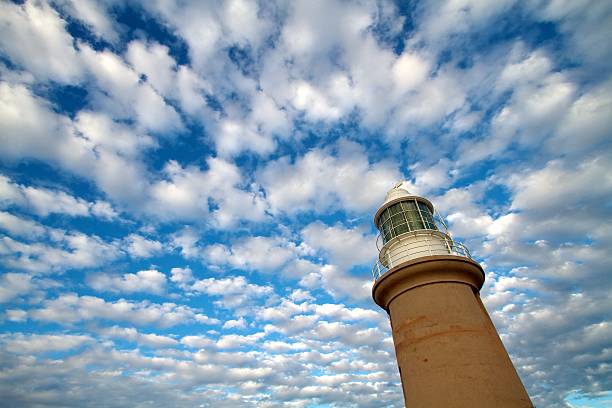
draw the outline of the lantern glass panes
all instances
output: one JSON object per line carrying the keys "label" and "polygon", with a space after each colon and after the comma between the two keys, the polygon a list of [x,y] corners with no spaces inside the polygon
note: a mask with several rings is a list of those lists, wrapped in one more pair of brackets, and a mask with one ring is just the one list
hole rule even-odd
{"label": "lantern glass panes", "polygon": [[432,230],[437,230],[431,210],[425,203],[413,199],[396,203],[390,206],[382,212],[379,221],[379,228],[383,238],[383,244],[397,236],[412,231],[427,229]]}
{"label": "lantern glass panes", "polygon": [[408,221],[410,230],[412,231],[421,229],[425,228],[422,220],[418,212],[418,208],[415,201],[411,200],[412,201],[407,201],[402,203],[405,213],[405,215]]}
{"label": "lantern glass panes", "polygon": [[419,209],[422,217],[425,224],[425,228],[428,229],[437,229],[431,211],[428,206],[421,202],[418,202]]}

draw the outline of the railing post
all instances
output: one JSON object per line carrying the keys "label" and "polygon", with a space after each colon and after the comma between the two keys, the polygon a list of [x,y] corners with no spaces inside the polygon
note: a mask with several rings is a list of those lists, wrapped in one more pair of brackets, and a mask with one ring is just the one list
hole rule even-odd
{"label": "railing post", "polygon": [[[449,242],[449,239],[447,234],[445,234],[445,242],[447,246],[447,248],[449,252],[449,254],[452,254],[452,250],[451,246]],[[454,242],[453,245],[454,247]]]}

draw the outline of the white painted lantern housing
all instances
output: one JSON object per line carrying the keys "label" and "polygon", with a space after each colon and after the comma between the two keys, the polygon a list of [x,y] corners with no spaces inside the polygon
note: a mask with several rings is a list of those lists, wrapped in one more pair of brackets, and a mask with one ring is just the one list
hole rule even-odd
{"label": "white painted lantern housing", "polygon": [[[463,245],[453,241],[450,236],[442,219],[435,212],[432,203],[423,197],[412,195],[399,182],[388,192],[384,202],[375,214],[374,221],[380,233],[377,242],[379,250],[379,261],[384,269],[390,269],[404,262],[421,257],[436,255],[456,255],[470,257],[468,251]],[[378,272],[374,271],[375,279],[383,273],[377,264]],[[438,224],[442,227],[444,231],[438,229]]]}

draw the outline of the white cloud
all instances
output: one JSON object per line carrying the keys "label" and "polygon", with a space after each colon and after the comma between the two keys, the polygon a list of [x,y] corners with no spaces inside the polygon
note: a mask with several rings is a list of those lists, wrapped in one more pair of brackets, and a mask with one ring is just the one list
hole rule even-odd
{"label": "white cloud", "polygon": [[274,142],[269,138],[261,134],[255,129],[246,124],[233,120],[221,120],[215,138],[216,149],[222,157],[235,155],[245,150],[250,150],[262,154],[270,153],[274,150],[275,146]]}
{"label": "white cloud", "polygon": [[296,256],[296,251],[295,244],[288,242],[281,238],[264,237],[254,236],[235,242],[229,247],[217,244],[204,248],[204,261],[220,265],[228,265],[239,269],[256,270],[261,272],[273,270],[279,268]]}
{"label": "white cloud", "polygon": [[316,305],[315,309],[315,313],[323,318],[333,318],[344,321],[351,321],[364,319],[379,320],[380,316],[384,316],[382,312],[368,309],[358,308],[348,308],[341,304],[323,304],[321,305]]}
{"label": "white cloud", "polygon": [[154,132],[162,132],[180,131],[183,126],[181,119],[173,107],[167,105],[163,99],[149,84],[141,82],[137,73],[133,70],[118,56],[108,51],[96,51],[81,43],[81,55],[85,64],[95,79],[100,90],[94,94],[94,105],[111,114],[114,119],[124,119],[133,118],[146,130]]}
{"label": "white cloud", "polygon": [[30,238],[30,239],[44,235],[46,231],[43,226],[33,221],[18,217],[7,212],[0,211],[0,229],[5,231],[14,236]]}
{"label": "white cloud", "polygon": [[51,213],[62,213],[73,216],[81,216],[88,215],[89,211],[89,206],[85,201],[74,197],[61,191],[53,191],[46,189],[39,189],[30,187],[26,187],[22,190],[24,195],[36,214],[41,216],[45,216]]}
{"label": "white cloud", "polygon": [[132,257],[139,258],[148,258],[153,256],[158,255],[162,252],[162,244],[158,241],[154,240],[150,240],[142,236],[135,234],[130,234],[124,239],[127,245],[126,250]]}
{"label": "white cloud", "polygon": [[248,335],[242,335],[230,334],[222,336],[217,342],[216,345],[219,349],[233,349],[242,347],[247,346],[252,346],[263,338],[267,334],[261,332]]}
{"label": "white cloud", "polygon": [[537,146],[552,135],[565,115],[575,98],[576,86],[565,73],[555,71],[549,56],[538,50],[526,54],[520,44],[513,49],[507,64],[497,80],[498,91],[511,91],[511,96],[491,120],[491,134],[476,142],[472,140],[463,142],[459,149],[461,163],[470,163],[500,154],[510,145],[514,143],[524,148]]}
{"label": "white cloud", "polygon": [[[127,126],[113,123],[102,113],[93,114],[81,111],[74,123],[68,118],[55,113],[48,102],[34,95],[23,85],[13,85],[2,82],[0,88],[0,153],[6,159],[34,158],[46,161],[81,176],[95,181],[99,188],[113,198],[129,203],[140,202],[145,195],[146,180],[144,168],[140,162],[128,159],[124,154],[133,155],[135,146],[146,147],[151,146],[151,139],[146,136],[139,136]],[[108,136],[114,133],[121,136],[118,140]]]}
{"label": "white cloud", "polygon": [[[392,2],[297,1],[289,3],[227,1],[214,4],[168,0],[127,5],[106,1],[39,0],[0,6],[0,159],[13,180],[0,176],[0,258],[6,271],[0,278],[0,301],[5,301],[4,322],[46,332],[3,336],[0,358],[6,364],[0,391],[9,405],[85,405],[95,399],[113,406],[135,405],[240,407],[255,406],[401,406],[402,398],[387,318],[370,300],[371,280],[363,268],[375,246],[367,228],[387,189],[406,174],[410,191],[428,195],[448,216],[452,232],[464,236],[489,273],[481,295],[537,406],[563,406],[568,391],[594,397],[609,389],[609,273],[610,121],[609,45],[610,4],[599,1],[441,1],[398,9]],[[88,283],[114,298],[123,292],[142,300],[148,293],[167,294],[176,304],[56,293],[60,287],[76,291]],[[172,268],[168,277],[140,259],[158,255],[161,265],[178,265],[175,255],[190,261],[192,267]],[[146,28],[129,27],[122,15],[142,7]],[[55,282],[19,271],[64,272]],[[101,274],[117,270],[119,258],[135,273]],[[168,33],[154,38],[147,28],[155,26]],[[250,277],[226,275],[233,268],[240,269]],[[179,337],[165,329],[182,323]],[[127,33],[133,40],[128,44],[118,43]],[[46,351],[71,355],[60,359]],[[54,321],[63,332],[52,333]],[[517,30],[503,30],[510,21]]]}
{"label": "white cloud", "polygon": [[114,23],[109,17],[107,11],[103,3],[98,3],[91,0],[60,0],[58,3],[73,17],[78,19],[88,26],[97,37],[106,39],[107,41],[114,42],[118,40],[117,28]]}
{"label": "white cloud", "polygon": [[98,291],[105,292],[112,292],[129,293],[140,292],[160,294],[165,291],[167,280],[164,274],[156,270],[143,270],[136,273],[131,273],[120,275],[113,275],[106,273],[101,273],[90,275],[87,280],[89,286]]}
{"label": "white cloud", "polygon": [[147,80],[161,95],[167,95],[172,92],[174,75],[176,68],[176,63],[173,58],[169,55],[169,49],[161,44],[155,43],[148,45],[139,41],[133,41],[127,45],[126,59],[137,71],[147,75]]}
{"label": "white cloud", "polygon": [[303,301],[311,301],[315,299],[310,295],[310,293],[309,292],[302,289],[296,289],[292,291],[290,296],[289,297],[292,301],[296,302]]}
{"label": "white cloud", "polygon": [[356,265],[373,262],[376,257],[375,236],[368,235],[363,229],[355,228],[349,229],[345,228],[340,225],[330,226],[325,225],[320,222],[315,222],[305,227],[301,232],[301,234],[306,244],[327,254],[330,262],[346,268]]}
{"label": "white cloud", "polygon": [[233,276],[225,278],[208,278],[196,281],[191,285],[190,290],[216,297],[222,298],[214,303],[224,308],[233,310],[237,315],[243,316],[250,312],[248,306],[258,302],[270,300],[274,293],[272,286],[266,286],[250,283],[242,276]]}
{"label": "white cloud", "polygon": [[609,3],[589,0],[574,2],[561,1],[545,2],[538,0],[528,2],[529,11],[541,21],[556,23],[557,29],[566,36],[568,48],[568,57],[581,62],[586,69],[598,72],[604,68],[612,55],[610,47],[600,46],[607,36],[607,30],[603,27],[608,27],[612,21],[612,9]]}
{"label": "white cloud", "polygon": [[177,345],[179,342],[175,339],[171,337],[150,333],[144,333],[140,332],[134,328],[126,328],[117,326],[113,326],[99,330],[101,335],[121,339],[137,343],[140,345],[155,348],[171,347]]}
{"label": "white cloud", "polygon": [[87,335],[72,335],[64,334],[60,335],[48,334],[30,334],[14,333],[10,335],[3,335],[1,340],[6,348],[7,351],[18,354],[35,354],[48,352],[67,351],[77,349],[82,346],[92,342],[93,338]]}
{"label": "white cloud", "polygon": [[0,276],[0,303],[5,303],[10,301],[21,295],[28,293],[33,287],[31,275],[20,273],[6,273]]}
{"label": "white cloud", "polygon": [[612,82],[608,81],[587,91],[574,100],[571,106],[559,125],[556,134],[547,143],[550,151],[562,151],[569,155],[581,154],[603,144],[609,135],[609,130],[612,123]]}
{"label": "white cloud", "polygon": [[60,271],[68,269],[94,267],[117,259],[122,254],[115,243],[108,243],[96,236],[91,236],[75,231],[65,231],[56,229],[46,231],[51,242],[50,244],[40,242],[26,243],[15,240],[7,236],[0,238],[0,255],[4,264],[15,269],[21,269],[41,273],[47,273]]}
{"label": "white cloud", "polygon": [[93,202],[88,202],[81,198],[76,197],[62,191],[23,185],[12,182],[8,177],[0,174],[0,201],[4,206],[15,205],[23,207],[29,210],[35,214],[44,217],[54,213],[72,216],[95,216],[106,219],[113,219],[118,215],[110,203],[100,200]]}
{"label": "white cloud", "polygon": [[229,36],[229,41],[234,41],[243,45],[251,45],[256,49],[264,39],[265,35],[273,29],[272,25],[268,20],[261,18],[258,14],[258,4],[243,0],[231,0],[224,3],[221,15]]}
{"label": "white cloud", "polygon": [[264,286],[248,283],[244,277],[240,276],[234,276],[236,277],[220,278],[222,279],[209,278],[196,281],[192,288],[193,290],[209,294],[215,296],[228,296],[240,294],[259,296],[269,294],[273,292],[272,287],[268,286]]}
{"label": "white cloud", "polygon": [[171,246],[174,248],[180,248],[180,252],[182,256],[186,259],[191,259],[197,257],[201,251],[197,244],[199,240],[199,236],[193,228],[186,227],[181,230],[171,235]]}
{"label": "white cloud", "polygon": [[553,160],[540,169],[511,177],[508,183],[514,193],[512,208],[526,210],[537,213],[543,211],[558,210],[580,204],[586,201],[591,202],[606,199],[612,190],[612,179],[609,172],[611,164],[609,158],[599,156],[570,167],[559,160]]}
{"label": "white cloud", "polygon": [[240,319],[234,320],[229,320],[224,323],[222,327],[224,329],[242,329],[246,328],[246,321],[242,316]]}
{"label": "white cloud", "polygon": [[45,2],[28,1],[21,5],[10,2],[4,2],[0,4],[0,49],[5,53],[17,64],[32,73],[40,80],[53,80],[67,83],[78,79],[82,76],[83,70],[78,54],[73,45],[72,37],[65,30],[65,22],[51,6]]}
{"label": "white cloud", "polygon": [[154,14],[159,15],[170,24],[174,26],[182,38],[186,40],[189,46],[189,52],[192,63],[196,69],[202,69],[206,64],[211,62],[210,59],[215,53],[217,41],[220,39],[222,32],[219,22],[215,19],[214,13],[214,9],[203,4],[192,3],[190,7],[185,7],[181,4],[175,1],[166,1],[168,2],[148,3],[145,6]]}
{"label": "white cloud", "polygon": [[185,345],[192,348],[207,348],[212,347],[216,344],[212,340],[203,336],[199,336],[191,335],[189,336],[185,336],[181,338],[180,342]]}
{"label": "white cloud", "polygon": [[267,321],[286,321],[296,315],[305,313],[310,309],[309,305],[306,303],[297,304],[284,298],[280,304],[276,304],[272,306],[260,309],[256,314],[259,319]]}
{"label": "white cloud", "polygon": [[[138,326],[151,325],[162,327],[169,327],[194,321],[199,317],[204,322],[204,315],[189,307],[172,303],[157,304],[146,301],[136,302],[120,299],[114,302],[91,296],[80,296],[70,293],[61,295],[55,299],[45,300],[42,308],[31,310],[28,315],[35,320],[58,323],[58,324],[69,325],[84,321],[99,320],[105,320],[115,322],[128,322]],[[214,324],[215,320],[211,320],[208,324]]]}
{"label": "white cloud", "polygon": [[274,333],[276,332],[291,336],[302,334],[306,330],[312,328],[316,324],[318,317],[314,315],[309,315],[301,314],[292,317],[286,320],[284,319],[274,324],[269,324],[264,327],[266,332]]}
{"label": "white cloud", "polygon": [[342,141],[338,145],[338,152],[335,156],[328,150],[317,149],[310,151],[292,163],[285,157],[268,163],[258,176],[258,180],[263,186],[273,210],[291,213],[313,210],[317,212],[340,209],[351,211],[363,211],[370,210],[380,203],[388,189],[400,178],[400,174],[391,161],[370,163],[362,147],[352,142]]}
{"label": "white cloud", "polygon": [[201,221],[208,216],[212,217],[213,225],[222,228],[227,228],[232,226],[240,220],[259,221],[265,219],[266,202],[258,191],[249,189],[244,190],[240,188],[244,181],[239,169],[232,163],[216,158],[211,158],[207,160],[208,169],[204,171],[194,166],[183,167],[175,161],[168,162],[163,170],[168,179],[158,181],[152,185],[150,193],[152,201],[148,203],[148,211],[164,218]]}
{"label": "white cloud", "polygon": [[397,88],[401,92],[407,92],[421,85],[426,79],[430,70],[429,61],[416,54],[406,51],[394,62],[392,69],[393,78]]}
{"label": "white cloud", "polygon": [[24,157],[32,157],[61,163],[72,169],[77,169],[84,165],[86,160],[92,158],[79,141],[71,137],[68,120],[54,113],[49,103],[45,100],[35,96],[24,85],[12,84],[3,81],[0,85],[0,142],[0,153],[6,158],[14,160]]}
{"label": "white cloud", "polygon": [[171,269],[171,275],[170,280],[176,284],[184,290],[188,290],[189,285],[194,281],[194,278],[191,270],[189,267],[181,268],[176,267]]}
{"label": "white cloud", "polygon": [[8,321],[15,322],[25,322],[27,319],[27,313],[25,310],[19,309],[7,309],[6,312],[6,318]]}
{"label": "white cloud", "polygon": [[148,135],[141,132],[135,131],[129,127],[114,121],[108,116],[100,112],[84,111],[80,111],[76,117],[75,126],[79,132],[89,143],[92,147],[103,148],[111,152],[115,152],[128,157],[134,157],[141,151],[156,146],[156,141]]}
{"label": "white cloud", "polygon": [[324,289],[335,297],[346,297],[361,300],[367,299],[371,297],[371,293],[372,283],[371,278],[357,277],[351,275],[332,265],[324,265],[320,270],[321,282]]}
{"label": "white cloud", "polygon": [[369,328],[355,331],[355,327],[348,324],[337,322],[331,322],[321,321],[313,329],[312,334],[316,339],[327,340],[336,339],[348,345],[357,346],[379,344],[380,340],[380,331],[374,328]]}
{"label": "white cloud", "polygon": [[12,204],[21,204],[24,198],[22,194],[21,190],[18,186],[11,182],[10,178],[4,175],[0,175],[0,204],[3,208],[7,207]]}
{"label": "white cloud", "polygon": [[146,80],[155,90],[166,98],[179,102],[182,110],[192,115],[202,114],[206,104],[203,94],[210,91],[211,85],[204,79],[193,72],[189,66],[179,65],[169,54],[169,48],[158,43],[145,43],[141,41],[133,41],[127,45],[126,59],[134,68],[137,72],[146,75]]}
{"label": "white cloud", "polygon": [[91,212],[94,216],[109,220],[116,219],[119,215],[113,208],[111,204],[107,202],[98,200],[89,207]]}
{"label": "white cloud", "polygon": [[515,2],[515,0],[503,0],[492,3],[476,0],[461,0],[457,1],[445,1],[436,3],[432,3],[425,6],[424,14],[421,18],[419,30],[419,34],[434,47],[439,47],[440,45],[447,44],[448,39],[453,35],[474,30],[481,29],[485,26],[494,22],[495,18],[507,11]]}

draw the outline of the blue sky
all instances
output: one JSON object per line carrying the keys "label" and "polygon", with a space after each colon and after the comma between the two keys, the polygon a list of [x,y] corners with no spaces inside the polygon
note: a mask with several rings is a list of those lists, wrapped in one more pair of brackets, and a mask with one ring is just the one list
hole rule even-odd
{"label": "blue sky", "polygon": [[387,317],[372,301],[370,269],[377,255],[372,217],[387,190],[400,179],[411,192],[428,197],[447,220],[454,237],[466,243],[488,274],[481,295],[537,407],[600,407],[610,402],[611,321],[612,167],[611,3],[603,1],[473,0],[414,2],[356,1],[127,1],[57,0],[0,3],[0,384],[1,406],[94,406],[256,407],[400,407],[403,401]]}

